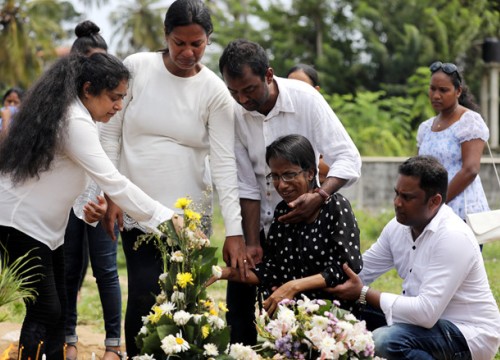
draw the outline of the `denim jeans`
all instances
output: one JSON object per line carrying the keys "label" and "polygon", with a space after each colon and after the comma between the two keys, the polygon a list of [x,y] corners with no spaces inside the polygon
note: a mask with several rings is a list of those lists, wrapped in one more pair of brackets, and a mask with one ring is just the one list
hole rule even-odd
{"label": "denim jeans", "polygon": [[11,227],[0,226],[0,252],[4,257],[7,250],[9,264],[29,252],[30,261],[21,268],[27,270],[24,276],[32,276],[30,287],[37,293],[35,301],[25,300],[26,313],[21,330],[19,344],[23,347],[21,360],[30,358],[35,359],[38,352],[46,355],[47,360],[55,359],[59,360],[63,358],[64,334],[64,328],[66,308],[66,294],[64,280],[64,251],[63,246],[53,250],[35,239]]}
{"label": "denim jeans", "polygon": [[84,256],[88,253],[94,276],[97,284],[102,307],[106,335],[105,346],[120,346],[121,328],[121,292],[117,268],[117,241],[113,241],[106,233],[100,223],[95,227],[87,224],[75,216],[72,210],[66,230],[64,247],[66,268],[66,284],[68,303],[66,329],[66,343],[71,344],[77,344],[78,338],[76,333],[77,319],[77,297],[82,278],[85,274],[85,260]]}
{"label": "denim jeans", "polygon": [[459,329],[452,322],[445,320],[440,320],[430,329],[415,325],[402,323],[397,323],[390,326],[385,325],[385,318],[380,310],[372,308],[369,306],[357,314],[358,319],[366,321],[368,329],[373,331],[373,337],[375,344],[375,354],[388,360],[404,359],[427,360],[468,360],[472,359],[471,354],[466,341]]}

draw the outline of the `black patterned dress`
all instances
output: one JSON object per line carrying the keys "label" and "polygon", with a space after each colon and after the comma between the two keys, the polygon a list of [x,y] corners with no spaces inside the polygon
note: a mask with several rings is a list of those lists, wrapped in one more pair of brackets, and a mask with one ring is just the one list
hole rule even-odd
{"label": "black patterned dress", "polygon": [[[347,280],[347,276],[341,267],[345,263],[358,274],[362,268],[362,259],[360,249],[359,227],[349,201],[340,194],[336,193],[323,205],[315,221],[311,223],[286,224],[278,221],[277,218],[291,211],[285,201],[280,202],[275,209],[274,218],[269,231],[266,242],[263,246],[265,250],[263,261],[254,270],[260,281],[260,290],[265,300],[272,292],[272,287],[281,285],[291,280],[307,277],[312,275],[321,274],[325,279],[327,287],[333,287]],[[333,299],[332,295],[320,290],[304,292],[311,299]],[[341,307],[352,310],[352,303],[341,302]],[[300,294],[296,294],[299,299]]]}

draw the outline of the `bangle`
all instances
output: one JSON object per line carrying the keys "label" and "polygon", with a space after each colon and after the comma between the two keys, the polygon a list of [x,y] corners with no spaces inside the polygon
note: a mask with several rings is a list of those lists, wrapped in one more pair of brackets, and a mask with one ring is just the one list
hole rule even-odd
{"label": "bangle", "polygon": [[326,203],[330,197],[330,196],[326,191],[321,188],[316,188],[314,191],[314,192],[319,194],[324,200]]}
{"label": "bangle", "polygon": [[358,303],[362,305],[366,305],[366,296],[369,289],[369,287],[365,285],[364,287],[363,285],[358,301]]}

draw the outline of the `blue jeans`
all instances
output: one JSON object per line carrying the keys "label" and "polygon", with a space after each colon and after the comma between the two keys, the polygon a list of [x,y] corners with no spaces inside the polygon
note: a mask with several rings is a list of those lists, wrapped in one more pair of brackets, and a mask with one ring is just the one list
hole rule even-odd
{"label": "blue jeans", "polygon": [[29,286],[37,293],[35,302],[30,300],[25,301],[26,313],[21,330],[19,344],[24,346],[20,360],[35,359],[38,352],[46,355],[47,360],[58,359],[63,359],[64,329],[66,306],[66,293],[64,287],[64,254],[63,245],[53,250],[35,239],[11,227],[0,226],[0,253],[3,259],[7,250],[9,264],[29,252],[30,261],[21,268],[25,270],[24,276],[30,276],[33,283]]}
{"label": "blue jeans", "polygon": [[106,233],[100,223],[95,227],[87,224],[75,216],[72,210],[66,230],[64,247],[65,253],[65,264],[66,284],[68,303],[66,329],[66,343],[71,344],[76,344],[78,340],[76,333],[77,317],[77,297],[82,278],[85,274],[85,254],[88,253],[94,276],[96,280],[102,307],[106,335],[105,346],[120,346],[121,328],[121,292],[117,267],[117,241],[113,241]]}
{"label": "blue jeans", "polygon": [[397,359],[434,360],[468,360],[472,359],[471,353],[464,337],[458,328],[452,322],[445,320],[439,320],[430,330],[419,326],[409,324],[399,323],[378,328],[373,333],[376,355],[386,358],[388,360]]}

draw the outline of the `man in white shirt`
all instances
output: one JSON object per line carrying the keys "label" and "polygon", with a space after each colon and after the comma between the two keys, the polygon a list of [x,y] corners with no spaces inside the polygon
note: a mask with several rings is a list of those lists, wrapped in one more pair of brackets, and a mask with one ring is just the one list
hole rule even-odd
{"label": "man in white shirt", "polygon": [[[417,156],[407,160],[400,166],[395,191],[394,205],[396,216],[385,227],[376,243],[363,254],[364,268],[358,276],[344,264],[344,269],[351,279],[329,291],[343,299],[358,300],[360,304],[382,312],[387,325],[378,328],[373,332],[376,354],[387,359],[459,359],[489,360],[494,357],[500,344],[500,314],[489,285],[480,249],[469,227],[445,204],[448,181],[447,170],[432,156]],[[403,280],[401,295],[376,290],[367,286],[381,275],[394,268]],[[374,317],[367,311],[359,316],[366,320],[369,328],[373,328],[371,321]]]}
{"label": "man in white shirt", "polygon": [[[247,247],[247,257],[251,263],[257,263],[261,261],[263,253],[261,243],[271,223],[276,205],[282,200],[272,185],[265,180],[270,171],[265,160],[265,150],[268,145],[281,136],[292,134],[299,134],[308,138],[315,148],[317,158],[319,162],[319,154],[323,154],[324,161],[330,166],[328,176],[317,193],[305,194],[288,205],[295,209],[278,220],[285,222],[296,223],[308,218],[317,211],[328,197],[343,186],[353,184],[360,177],[361,159],[357,149],[338,118],[320,93],[308,84],[300,81],[276,77],[269,63],[265,50],[258,44],[245,40],[237,40],[230,43],[223,52],[219,62],[219,69],[230,92],[235,100],[235,152],[237,163],[243,230]],[[228,287],[228,322],[232,327],[231,342],[256,343],[256,333],[253,320],[255,297],[248,285],[229,282]]]}

